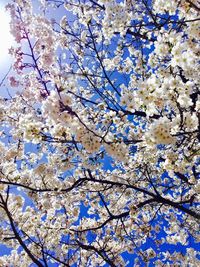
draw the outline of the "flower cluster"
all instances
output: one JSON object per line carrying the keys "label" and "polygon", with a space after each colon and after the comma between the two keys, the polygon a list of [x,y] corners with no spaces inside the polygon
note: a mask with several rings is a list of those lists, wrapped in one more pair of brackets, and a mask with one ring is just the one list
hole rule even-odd
{"label": "flower cluster", "polygon": [[90,153],[92,153],[98,151],[101,145],[100,138],[92,133],[88,130],[82,127],[79,127],[77,130],[76,137],[77,141],[81,142],[85,149]]}
{"label": "flower cluster", "polygon": [[149,129],[145,134],[145,138],[146,142],[150,144],[152,143],[157,144],[161,144],[166,145],[175,143],[175,139],[176,140],[170,133],[170,127],[171,129],[170,123],[169,121],[162,119],[160,119],[155,122],[155,123],[151,125]]}

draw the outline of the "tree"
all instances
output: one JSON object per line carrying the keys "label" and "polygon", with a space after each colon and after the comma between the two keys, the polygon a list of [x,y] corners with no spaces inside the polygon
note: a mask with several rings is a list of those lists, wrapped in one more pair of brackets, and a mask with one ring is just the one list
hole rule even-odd
{"label": "tree", "polygon": [[[1,156],[0,175],[1,242],[12,249],[9,255],[0,256],[0,266],[147,266],[199,266],[199,258],[195,243],[199,242],[200,200],[199,159],[200,122],[199,59],[199,1],[195,0],[166,1],[160,0],[69,0],[40,0],[40,2],[28,0],[15,0],[6,7],[11,15],[11,31],[17,43],[17,47],[12,47],[9,51],[14,58],[13,71],[9,78],[10,96],[1,98]],[[165,245],[179,244],[182,250],[166,251]]]}

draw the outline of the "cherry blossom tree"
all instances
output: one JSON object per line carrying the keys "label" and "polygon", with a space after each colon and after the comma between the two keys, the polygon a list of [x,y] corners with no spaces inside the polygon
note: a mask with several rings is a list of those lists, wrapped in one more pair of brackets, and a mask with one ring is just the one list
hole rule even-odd
{"label": "cherry blossom tree", "polygon": [[[1,243],[10,248],[10,253],[0,257],[0,266],[113,266],[200,266],[200,259],[195,244],[199,242],[200,201],[200,171],[199,166],[200,142],[199,39],[200,4],[198,0],[69,0],[14,0],[5,7],[11,14],[11,31],[18,45],[9,49],[14,61],[9,80],[9,96],[0,98],[1,139],[0,144],[0,229]],[[174,245],[184,248],[182,250],[167,250],[166,246]]]}

